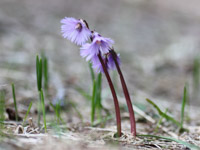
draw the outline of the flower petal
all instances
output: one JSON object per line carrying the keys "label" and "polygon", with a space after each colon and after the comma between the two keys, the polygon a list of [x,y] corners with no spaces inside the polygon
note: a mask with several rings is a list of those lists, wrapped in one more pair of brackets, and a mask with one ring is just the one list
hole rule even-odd
{"label": "flower petal", "polygon": [[[61,20],[61,22],[63,25],[61,27],[61,31],[64,38],[66,38],[72,42],[78,45],[82,45],[89,39],[91,35],[91,31],[88,29],[83,21],[73,18],[71,18],[65,17],[65,18]],[[81,28],[77,28],[77,26],[79,23]]]}

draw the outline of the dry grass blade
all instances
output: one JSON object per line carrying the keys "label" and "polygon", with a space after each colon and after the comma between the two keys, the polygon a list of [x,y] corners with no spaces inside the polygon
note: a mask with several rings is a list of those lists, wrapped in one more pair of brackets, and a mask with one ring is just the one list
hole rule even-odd
{"label": "dry grass blade", "polygon": [[[151,116],[149,116],[143,111],[136,106],[133,106],[135,112],[139,114],[141,116],[145,118],[145,119],[153,124],[157,123],[156,122]],[[169,135],[175,138],[179,138],[178,137],[175,133],[170,131],[166,128],[161,125],[160,124],[159,128]]]}
{"label": "dry grass blade", "polygon": [[151,138],[162,139],[176,142],[185,146],[193,150],[200,150],[200,147],[197,146],[186,142],[175,138],[169,137],[160,136],[150,135],[138,135],[136,136],[143,137],[147,137]]}

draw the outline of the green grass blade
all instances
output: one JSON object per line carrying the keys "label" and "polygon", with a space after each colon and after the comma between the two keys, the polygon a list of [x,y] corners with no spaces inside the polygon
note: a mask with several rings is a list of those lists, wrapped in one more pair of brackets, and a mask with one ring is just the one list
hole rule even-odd
{"label": "green grass blade", "polygon": [[92,67],[92,63],[89,62],[89,67],[92,80],[94,83],[95,77],[94,71]]}
{"label": "green grass blade", "polygon": [[101,112],[102,108],[101,97],[101,89],[102,79],[102,75],[100,72],[97,77],[96,92],[97,90],[95,98],[95,106],[97,109],[97,116],[100,121],[101,119]]}
{"label": "green grass blade", "polygon": [[[158,122],[154,131],[157,132],[159,127],[160,127],[161,124],[164,117],[162,115]],[[168,110],[168,109],[166,109],[165,112],[166,115]]]}
{"label": "green grass blade", "polygon": [[60,102],[58,103],[56,103],[56,108],[55,106],[56,110],[57,122],[59,125],[60,123],[60,117],[61,119],[60,115],[61,111]]}
{"label": "green grass blade", "polygon": [[24,120],[22,126],[24,126],[24,122],[25,123],[28,116],[31,108],[32,106],[32,102],[30,102],[28,109],[24,118]]}
{"label": "green grass blade", "polygon": [[183,121],[190,122],[191,119],[190,114],[190,97],[189,92],[190,94],[189,89],[190,91],[189,86],[189,85],[190,84],[186,83],[187,95],[186,100],[186,104],[184,105],[188,106],[184,109],[186,109],[185,112],[185,119],[184,117],[185,120]]}
{"label": "green grass blade", "polygon": [[50,101],[50,106],[52,107],[55,112],[56,108]]}
{"label": "green grass blade", "polygon": [[53,109],[55,113],[55,117],[57,121],[56,107],[57,106],[54,106],[50,101],[50,105]]}
{"label": "green grass blade", "polygon": [[184,89],[182,102],[181,113],[181,128],[183,128],[184,119],[184,115],[185,107],[187,99],[187,89],[185,84]]}
{"label": "green grass blade", "polygon": [[15,91],[15,87],[13,82],[12,84],[12,92],[14,104],[15,109],[15,113],[16,121],[18,121],[18,110],[17,105]]}
{"label": "green grass blade", "polygon": [[57,103],[55,107],[51,102],[50,105],[53,109],[55,113],[56,122],[59,124],[61,120],[62,123],[64,123],[63,119],[61,117],[61,110],[60,103]]}
{"label": "green grass blade", "polygon": [[48,86],[49,82],[48,84],[49,80],[48,69],[48,60],[45,56],[44,59],[44,87],[46,92],[48,91],[48,87],[49,85]]}
{"label": "green grass blade", "polygon": [[90,95],[81,88],[79,87],[77,87],[75,88],[77,92],[78,92],[87,100],[91,101],[92,97],[91,95]]}
{"label": "green grass blade", "polygon": [[47,132],[46,119],[45,107],[45,103],[43,91],[41,88],[41,101],[42,105],[43,117],[44,124],[45,132]]}
{"label": "green grass blade", "polygon": [[176,142],[185,146],[191,149],[192,150],[200,150],[200,147],[197,146],[193,144],[188,143],[184,141],[180,140],[170,137],[161,136],[151,135],[138,135],[136,136],[143,137],[147,137],[159,139],[163,139]]}
{"label": "green grass blade", "polygon": [[168,120],[169,120],[175,124],[179,127],[181,127],[181,124],[176,120],[172,117],[168,115],[161,111],[161,110],[154,102],[147,98],[146,101],[152,105],[158,112],[160,116],[162,116]]}
{"label": "green grass blade", "polygon": [[36,71],[37,83],[38,91],[40,91],[42,87],[42,65],[43,67],[42,63],[42,59],[40,58],[39,58],[38,54],[36,57]]}
{"label": "green grass blade", "polygon": [[39,90],[41,90],[42,86],[42,75],[43,67],[42,58],[40,59],[39,68]]}
{"label": "green grass blade", "polygon": [[39,96],[38,105],[38,126],[40,127],[41,110],[42,112],[41,108],[42,110],[41,105],[41,91],[40,93],[42,86],[42,73],[43,67],[42,67],[43,65],[42,60],[37,54],[36,59],[36,70],[37,84]]}
{"label": "green grass blade", "polygon": [[5,95],[4,91],[0,91],[0,128],[3,128],[4,126],[3,121],[4,123],[5,118],[4,114],[5,110]]}
{"label": "green grass blade", "polygon": [[39,60],[39,56],[37,54],[36,59],[36,72],[37,84],[38,92],[40,90],[40,86],[38,85],[40,85],[39,80],[39,69],[40,71],[39,67],[40,65]]}
{"label": "green grass blade", "polygon": [[82,122],[83,122],[83,117],[79,110],[77,108],[75,104],[76,103],[74,103],[70,101],[70,103],[78,115]]}
{"label": "green grass blade", "polygon": [[39,95],[38,104],[38,127],[40,127],[40,123],[41,115],[41,108],[42,110],[41,106],[42,108],[41,103],[41,93],[42,92],[38,91],[38,97]]}
{"label": "green grass blade", "polygon": [[96,83],[94,79],[93,84],[93,90],[91,102],[91,124],[95,123],[94,122],[95,114],[95,103],[96,89]]}

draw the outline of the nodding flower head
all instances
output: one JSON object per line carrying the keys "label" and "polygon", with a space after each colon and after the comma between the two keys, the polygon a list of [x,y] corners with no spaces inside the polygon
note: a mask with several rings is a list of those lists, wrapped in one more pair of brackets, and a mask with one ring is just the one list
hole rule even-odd
{"label": "nodding flower head", "polygon": [[[99,72],[97,73],[101,72],[103,73],[104,72],[103,69],[102,65],[97,55],[96,55],[91,59],[92,67],[97,71],[95,72]],[[105,64],[106,65],[106,60],[104,56],[101,56]],[[106,67],[107,67],[108,66],[106,66]]]}
{"label": "nodding flower head", "polygon": [[82,46],[80,49],[81,50],[80,53],[82,57],[86,57],[87,62],[89,60],[90,60],[101,52],[102,56],[103,55],[109,52],[110,47],[111,47],[113,43],[114,45],[114,41],[112,39],[103,37],[96,32],[94,32],[92,36],[92,43],[87,43],[83,45]]}
{"label": "nodding flower head", "polygon": [[82,45],[87,42],[90,37],[92,34],[88,27],[86,22],[81,19],[78,19],[65,17],[65,18],[61,20],[61,22],[63,25],[61,27],[61,31],[64,38],[66,38],[72,42],[78,45]]}
{"label": "nodding flower head", "polygon": [[115,62],[113,57],[117,57],[114,59],[116,59],[119,66],[121,63],[120,58],[120,54],[117,54],[113,56],[110,52],[107,56],[108,58],[106,59],[108,59],[107,63],[108,69],[114,70],[116,67]]}
{"label": "nodding flower head", "polygon": [[[107,70],[110,71],[108,70],[112,70],[116,69],[116,65],[113,57],[117,57],[114,59],[116,59],[119,66],[121,62],[120,61],[120,54],[117,54],[113,56],[110,52],[104,55],[101,55],[103,61]],[[101,63],[97,55],[93,56],[91,60],[92,66],[95,70],[96,69],[97,72],[101,72],[104,73],[104,71]]]}

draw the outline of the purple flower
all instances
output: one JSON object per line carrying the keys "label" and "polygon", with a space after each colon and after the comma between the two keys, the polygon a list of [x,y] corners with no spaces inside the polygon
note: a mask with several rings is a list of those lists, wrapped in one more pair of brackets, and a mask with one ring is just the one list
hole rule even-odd
{"label": "purple flower", "polygon": [[114,42],[112,39],[103,37],[96,32],[94,32],[92,37],[93,39],[92,43],[87,43],[83,45],[82,46],[80,49],[80,54],[82,57],[86,57],[87,62],[89,60],[90,60],[101,52],[102,55],[108,53],[110,48]]}
{"label": "purple flower", "polygon": [[[109,53],[108,56],[108,62],[107,63],[108,69],[114,70],[116,67],[113,56],[111,56],[113,55]],[[116,59],[118,63],[119,66],[121,63],[120,58],[120,54],[116,54]]]}
{"label": "purple flower", "polygon": [[[110,70],[114,70],[116,67],[113,56],[112,57],[111,53],[108,53],[108,54],[101,56],[108,71]],[[102,65],[100,61],[99,60],[98,56],[96,55],[94,56],[93,56],[91,60],[92,66],[95,70],[96,69],[97,72],[101,72],[104,73]],[[119,66],[121,62],[120,61],[120,54],[115,55],[118,57],[116,58]]]}
{"label": "purple flower", "polygon": [[61,27],[61,31],[63,35],[64,38],[66,38],[72,42],[78,45],[83,45],[90,37],[92,33],[91,32],[87,27],[85,22],[81,19],[80,20],[73,18],[65,17],[65,18],[61,20],[61,22],[63,25]]}
{"label": "purple flower", "polygon": [[[98,73],[101,72],[103,73],[103,71],[104,73],[103,68],[99,59],[97,55],[95,55],[91,60],[92,66]],[[104,57],[102,55],[102,58],[105,64],[105,62],[106,62]]]}

